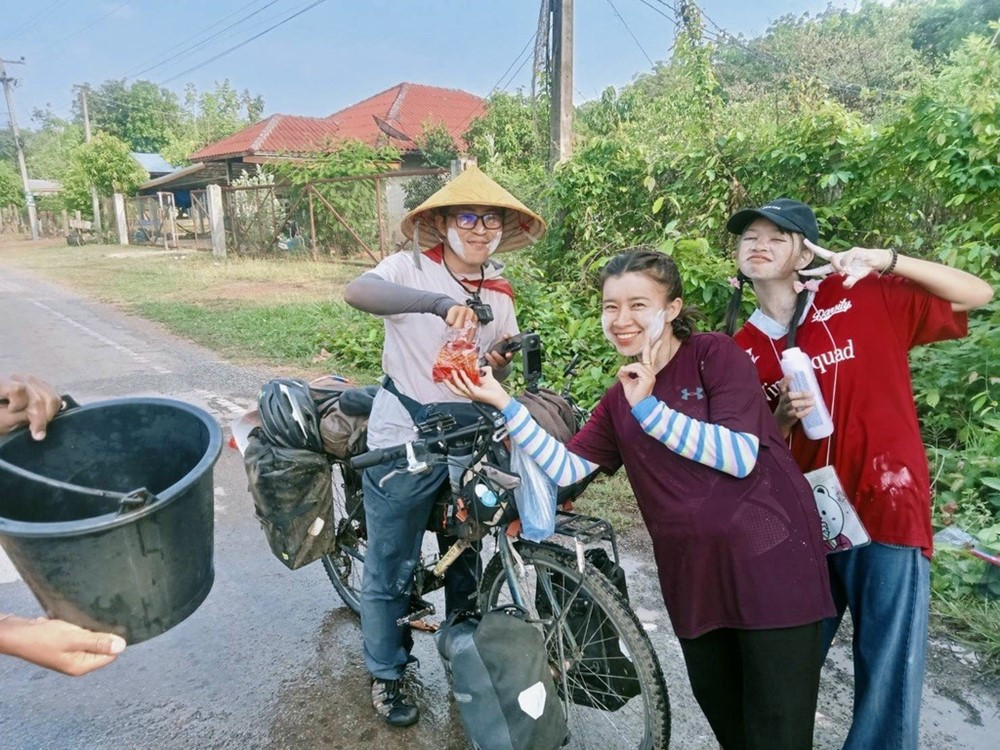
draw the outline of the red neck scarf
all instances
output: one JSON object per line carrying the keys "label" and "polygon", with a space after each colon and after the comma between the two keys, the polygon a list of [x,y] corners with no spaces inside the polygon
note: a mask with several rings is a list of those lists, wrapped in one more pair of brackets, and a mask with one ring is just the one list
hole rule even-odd
{"label": "red neck scarf", "polygon": [[[490,279],[483,280],[482,288],[496,291],[509,297],[514,300],[514,293],[511,284],[505,279],[501,277]],[[423,256],[436,263],[443,264],[443,242],[423,251]],[[472,284],[477,282],[469,280]]]}

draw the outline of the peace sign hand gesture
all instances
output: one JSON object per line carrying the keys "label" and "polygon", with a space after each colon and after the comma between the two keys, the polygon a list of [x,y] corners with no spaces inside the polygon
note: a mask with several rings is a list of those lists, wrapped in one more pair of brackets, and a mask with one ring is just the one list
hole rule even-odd
{"label": "peace sign hand gesture", "polygon": [[620,368],[617,374],[617,379],[622,383],[624,394],[629,403],[633,407],[652,393],[656,375],[655,364],[657,355],[663,341],[662,337],[651,345],[648,337],[642,349],[641,361],[631,363]]}
{"label": "peace sign hand gesture", "polygon": [[879,272],[888,267],[893,259],[892,251],[885,249],[874,249],[855,247],[843,252],[832,252],[806,239],[804,244],[818,257],[829,262],[822,266],[798,272],[804,276],[825,276],[835,272],[845,276],[844,287],[849,289],[858,281],[874,271]]}

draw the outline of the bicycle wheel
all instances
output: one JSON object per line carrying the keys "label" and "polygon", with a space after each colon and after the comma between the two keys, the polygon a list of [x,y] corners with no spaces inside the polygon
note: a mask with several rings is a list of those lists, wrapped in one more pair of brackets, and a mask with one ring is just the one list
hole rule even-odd
{"label": "bicycle wheel", "polygon": [[[516,546],[526,568],[526,595],[538,608],[549,660],[571,734],[567,748],[580,748],[657,750],[668,747],[670,731],[669,701],[659,661],[647,635],[626,602],[605,576],[587,562],[582,580],[573,555],[559,547],[521,543]],[[481,605],[486,610],[512,601],[500,554],[490,559],[481,584]]]}
{"label": "bicycle wheel", "polygon": [[360,596],[367,544],[360,473],[336,463],[333,472],[333,492],[334,520],[337,525],[336,543],[334,550],[321,558],[328,577],[342,600],[355,613],[360,614]]}

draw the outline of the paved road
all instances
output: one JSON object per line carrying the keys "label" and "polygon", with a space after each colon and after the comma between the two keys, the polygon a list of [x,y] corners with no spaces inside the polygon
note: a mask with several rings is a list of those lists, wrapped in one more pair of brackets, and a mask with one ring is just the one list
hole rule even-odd
{"label": "paved road", "polygon": [[[372,718],[366,677],[359,655],[357,619],[340,602],[317,564],[292,573],[272,558],[252,513],[241,462],[234,450],[225,448],[215,471],[216,535],[216,579],[212,593],[198,611],[171,631],[130,649],[111,667],[80,679],[65,678],[12,659],[0,659],[0,749],[83,748],[98,750],[127,747],[178,750],[190,748],[461,748],[465,747],[431,638],[419,637],[415,651],[421,662],[424,719],[413,730],[391,730]],[[24,370],[38,374],[82,402],[125,396],[150,395],[178,398],[204,407],[224,423],[250,405],[260,384],[274,373],[235,367],[155,326],[2,266],[0,256],[0,371]],[[935,653],[925,703],[924,748],[995,749],[1000,731],[998,685],[976,683],[973,670],[943,645]],[[658,594],[646,539],[639,535],[627,541],[630,594],[641,620],[648,625],[667,674],[674,719],[674,748],[713,750],[716,746],[687,689],[681,658]],[[825,676],[816,747],[833,749],[843,740],[850,711],[850,663],[842,647],[835,649]],[[0,552],[0,610],[40,614],[30,592]]]}

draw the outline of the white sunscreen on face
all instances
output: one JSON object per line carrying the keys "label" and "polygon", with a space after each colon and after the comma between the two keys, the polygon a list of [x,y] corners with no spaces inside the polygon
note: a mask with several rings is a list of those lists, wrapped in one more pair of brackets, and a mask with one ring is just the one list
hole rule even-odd
{"label": "white sunscreen on face", "polygon": [[499,245],[502,238],[502,229],[497,231],[495,236],[488,244],[488,255],[491,256],[496,250]]}
{"label": "white sunscreen on face", "polygon": [[456,255],[466,262],[467,260],[465,247],[456,229],[450,226],[447,230],[447,237],[449,245]]}
{"label": "white sunscreen on face", "polygon": [[603,312],[601,318],[602,330],[606,339],[615,344],[614,338],[611,332],[611,326],[615,317],[615,313],[611,312]]}
{"label": "white sunscreen on face", "polygon": [[[455,228],[448,228],[447,233],[448,242],[453,251],[461,258],[467,261],[466,249],[464,244]],[[488,255],[490,256],[497,250],[502,238],[502,230],[499,230],[491,241],[487,244]]]}
{"label": "white sunscreen on face", "polygon": [[[664,309],[653,312],[635,315],[636,322],[643,327],[646,338],[650,344],[655,343],[663,334],[666,325]],[[611,328],[617,315],[614,311],[603,313],[601,321],[604,335],[617,349],[618,345]]]}
{"label": "white sunscreen on face", "polygon": [[644,327],[647,340],[651,345],[660,339],[665,329],[665,311],[661,309],[652,314],[640,315],[636,316],[639,323]]}

